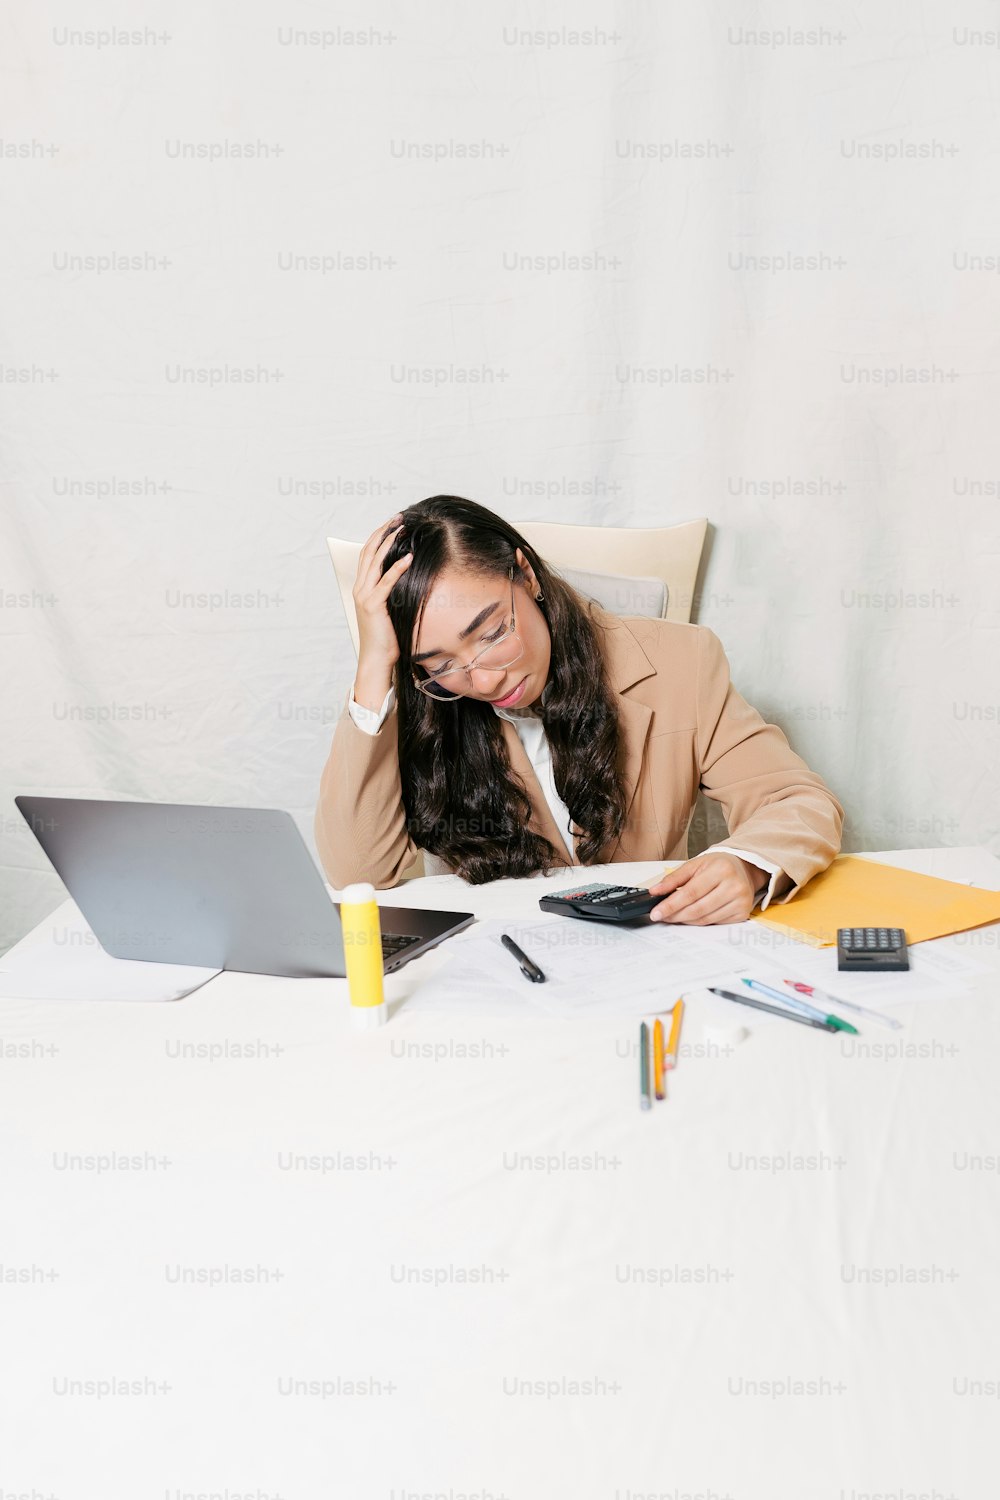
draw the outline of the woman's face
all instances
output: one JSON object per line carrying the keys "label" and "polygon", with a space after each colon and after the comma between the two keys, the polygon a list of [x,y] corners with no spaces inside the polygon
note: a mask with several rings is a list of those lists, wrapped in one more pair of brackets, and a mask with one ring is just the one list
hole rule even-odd
{"label": "woman's face", "polygon": [[[469,663],[510,627],[512,585],[502,576],[484,578],[449,568],[439,574],[425,602],[413,648],[414,666],[434,671],[451,663],[457,666]],[[533,571],[518,548],[518,564],[513,580],[514,628],[524,651],[513,663],[497,671],[473,666],[471,675],[460,671],[442,684],[450,691],[503,708],[524,708],[538,700],[546,684],[550,662],[550,637],[548,624],[534,596],[539,590]]]}

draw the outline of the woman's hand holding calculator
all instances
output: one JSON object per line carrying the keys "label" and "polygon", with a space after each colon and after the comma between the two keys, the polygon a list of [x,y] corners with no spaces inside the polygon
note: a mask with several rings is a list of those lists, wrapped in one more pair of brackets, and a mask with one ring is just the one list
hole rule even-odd
{"label": "woman's hand holding calculator", "polygon": [[648,887],[651,894],[666,897],[649,913],[649,920],[701,925],[746,921],[753,909],[757,892],[768,883],[768,873],[735,855],[726,853],[707,853],[684,862],[662,876]]}
{"label": "woman's hand holding calculator", "polygon": [[648,888],[594,883],[586,884],[543,896],[538,903],[542,910],[583,919],[622,923],[649,920],[705,925],[746,920],[752,910],[756,893],[767,883],[767,873],[737,856],[728,854],[706,854],[667,872]]}

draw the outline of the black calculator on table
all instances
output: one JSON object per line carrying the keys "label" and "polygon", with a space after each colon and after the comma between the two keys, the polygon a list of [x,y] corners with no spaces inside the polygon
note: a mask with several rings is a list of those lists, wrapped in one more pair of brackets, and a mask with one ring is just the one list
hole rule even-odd
{"label": "black calculator on table", "polygon": [[627,922],[646,915],[665,898],[661,895],[652,896],[647,888],[596,883],[572,888],[566,891],[540,898],[539,905],[542,910],[589,920],[612,922]]}
{"label": "black calculator on table", "polygon": [[838,970],[846,972],[887,972],[909,970],[907,945],[904,931],[899,928],[839,928],[837,932]]}

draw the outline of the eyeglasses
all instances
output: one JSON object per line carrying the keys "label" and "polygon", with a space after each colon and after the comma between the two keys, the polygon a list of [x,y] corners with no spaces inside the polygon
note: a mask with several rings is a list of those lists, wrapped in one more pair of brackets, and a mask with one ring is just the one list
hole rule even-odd
{"label": "eyeglasses", "polygon": [[[467,665],[448,665],[434,671],[426,671],[422,678],[413,673],[413,685],[426,695],[438,700],[450,701],[460,698],[466,690],[454,688],[454,684],[463,672],[472,686],[471,674],[474,669],[501,672],[520,658],[524,650],[523,643],[515,631],[514,576],[515,568],[507,570],[511,585],[511,612],[509,626],[495,639],[491,641]],[[451,688],[447,684],[449,679],[452,684]]]}

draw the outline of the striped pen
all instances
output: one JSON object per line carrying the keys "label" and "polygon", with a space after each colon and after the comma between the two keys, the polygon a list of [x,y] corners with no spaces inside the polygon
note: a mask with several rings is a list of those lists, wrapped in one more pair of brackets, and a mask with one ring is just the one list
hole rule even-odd
{"label": "striped pen", "polygon": [[783,983],[801,995],[807,995],[827,1005],[839,1008],[872,1020],[891,1029],[902,1029],[903,1023],[895,1018],[830,995],[804,982],[784,979]]}

